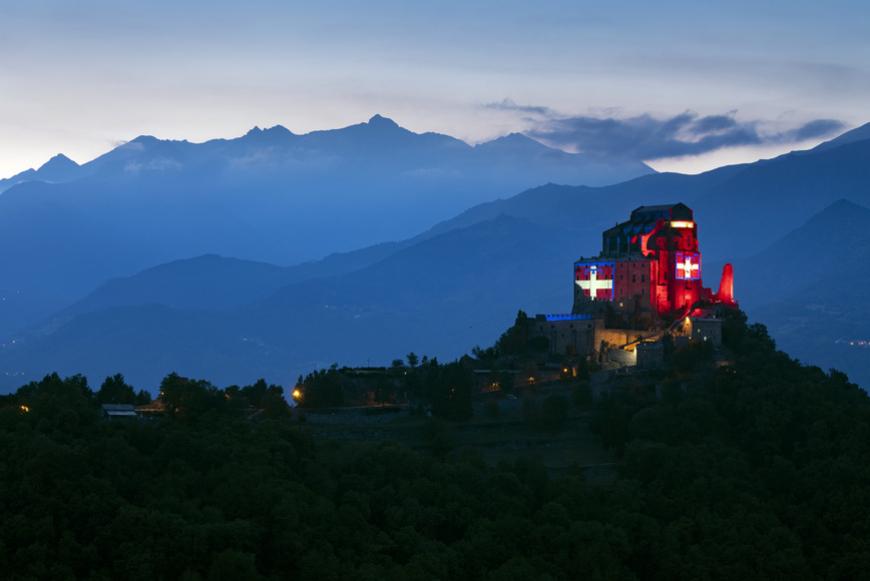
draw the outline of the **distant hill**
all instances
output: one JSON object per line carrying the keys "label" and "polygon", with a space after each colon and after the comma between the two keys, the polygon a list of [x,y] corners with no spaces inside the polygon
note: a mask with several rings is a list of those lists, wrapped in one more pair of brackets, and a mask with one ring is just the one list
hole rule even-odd
{"label": "distant hill", "polygon": [[742,288],[743,304],[752,316],[767,323],[773,336],[786,352],[808,363],[841,369],[866,388],[870,388],[870,306],[865,290],[870,287],[870,209],[845,200],[836,202],[763,251],[747,260],[737,275],[738,288]]}
{"label": "distant hill", "polygon": [[[284,286],[265,299],[231,309],[226,300],[212,300],[213,310],[180,306],[184,292],[164,300],[177,302],[174,306],[155,304],[163,291],[150,287],[154,294],[146,298],[127,293],[127,299],[144,303],[125,305],[107,299],[106,293],[117,292],[120,297],[129,282],[104,287],[84,302],[0,350],[0,381],[4,388],[20,382],[21,372],[30,377],[48,368],[99,376],[118,368],[142,386],[153,387],[167,368],[193,374],[210,370],[219,381],[246,381],[248,377],[267,376],[281,382],[292,382],[298,373],[334,362],[359,363],[388,360],[414,350],[443,356],[461,354],[477,344],[487,344],[511,322],[519,307],[533,312],[558,310],[570,301],[571,290],[569,278],[573,235],[512,218],[502,217],[413,244],[374,264],[347,274],[312,279]],[[247,264],[227,263],[212,256],[186,264],[193,271],[207,264],[218,270],[251,269],[270,278],[276,271]],[[180,266],[173,265],[133,277],[143,283]],[[91,309],[98,300],[104,301],[100,309]]]}
{"label": "distant hill", "polygon": [[65,310],[64,314],[73,314],[120,306],[158,304],[174,308],[209,309],[219,309],[242,305],[267,296],[289,282],[285,269],[271,264],[220,257],[216,255],[206,255],[191,259],[175,261],[146,270],[134,276],[114,279],[98,287],[95,291]]}
{"label": "distant hill", "polygon": [[[287,265],[394,240],[407,239],[466,208],[546,182],[601,185],[653,172],[646,164],[563,152],[516,134],[474,147],[448,135],[412,132],[377,114],[368,121],[344,128],[298,135],[281,126],[252,130],[242,137],[195,143],[140,136],[81,166],[58,156],[38,170],[28,171],[6,181],[0,200],[0,262],[3,266],[2,286],[16,304],[0,304],[0,338],[26,322],[19,313],[43,312],[83,296],[108,279],[126,276],[158,264],[208,253]],[[51,289],[52,300],[42,300],[46,289]]]}
{"label": "distant hill", "polygon": [[266,263],[212,255],[205,255],[159,265],[131,276],[113,279],[101,285],[90,294],[57,313],[62,317],[119,306],[153,305],[204,310],[238,307],[268,297],[282,287],[301,281],[355,271],[391,255],[410,243],[385,243],[346,253],[336,253],[318,261],[312,261],[289,267],[282,267]]}
{"label": "distant hill", "polygon": [[[740,277],[741,296],[744,303],[753,307],[771,302],[771,294],[780,298],[803,294],[806,286],[822,280],[829,280],[842,274],[846,282],[866,268],[870,273],[870,209],[847,200],[838,200],[813,216],[806,222],[760,252],[744,260],[741,265]],[[842,285],[830,285],[838,289]],[[778,289],[775,294],[770,289]]]}

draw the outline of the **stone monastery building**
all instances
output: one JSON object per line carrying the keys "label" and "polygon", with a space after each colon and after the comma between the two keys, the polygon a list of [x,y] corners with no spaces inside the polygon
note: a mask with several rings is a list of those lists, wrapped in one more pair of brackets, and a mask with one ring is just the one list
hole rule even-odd
{"label": "stone monastery building", "polygon": [[699,245],[699,229],[691,209],[682,203],[669,205],[643,206],[632,211],[629,220],[603,232],[602,250],[597,256],[580,258],[574,263],[573,276],[574,301],[571,314],[536,316],[536,333],[548,337],[551,351],[603,357],[605,351],[618,350],[634,352],[640,344],[658,341],[666,333],[689,340],[709,340],[718,344],[721,338],[721,322],[715,315],[721,308],[735,308],[732,266],[725,264],[717,292],[704,287],[702,277],[702,256]]}

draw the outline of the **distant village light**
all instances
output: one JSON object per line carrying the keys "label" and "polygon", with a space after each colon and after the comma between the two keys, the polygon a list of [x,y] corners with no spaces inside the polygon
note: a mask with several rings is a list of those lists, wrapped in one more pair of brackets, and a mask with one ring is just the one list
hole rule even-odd
{"label": "distant village light", "polygon": [[298,388],[294,388],[291,394],[292,398],[297,401],[301,400],[303,395],[302,391]]}
{"label": "distant village light", "polygon": [[28,405],[22,404],[19,407],[20,411],[23,413],[28,413],[30,412],[30,408]]}

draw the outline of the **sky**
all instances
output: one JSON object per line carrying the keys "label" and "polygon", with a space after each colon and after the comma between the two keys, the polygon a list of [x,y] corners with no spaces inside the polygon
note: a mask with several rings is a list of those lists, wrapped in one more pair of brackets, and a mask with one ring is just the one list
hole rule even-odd
{"label": "sky", "polygon": [[565,150],[642,157],[658,170],[697,172],[728,163],[748,161],[814,145],[839,132],[869,121],[870,85],[870,3],[855,0],[807,1],[595,1],[433,0],[429,2],[387,1],[229,1],[0,0],[0,178],[40,164],[59,151],[82,163],[139,134],[194,141],[241,135],[252,127],[281,124],[296,132],[344,126],[380,113],[415,131],[438,131],[475,143],[517,130]]}

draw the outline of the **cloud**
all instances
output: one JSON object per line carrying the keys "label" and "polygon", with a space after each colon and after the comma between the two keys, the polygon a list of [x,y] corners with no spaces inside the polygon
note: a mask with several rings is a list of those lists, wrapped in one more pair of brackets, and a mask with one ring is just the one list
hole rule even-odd
{"label": "cloud", "polygon": [[516,104],[513,100],[505,98],[501,101],[483,104],[483,107],[491,110],[512,112],[542,116],[551,116],[555,115],[555,111],[550,108],[545,106],[525,105]]}
{"label": "cloud", "polygon": [[739,121],[735,111],[715,115],[701,116],[691,111],[664,118],[646,114],[629,117],[620,117],[614,114],[599,116],[563,116],[545,106],[519,105],[506,98],[502,102],[487,104],[487,108],[518,113],[533,127],[527,132],[530,136],[555,146],[596,155],[641,160],[651,160],[698,155],[729,147],[796,143],[801,141],[829,136],[845,127],[842,122],[834,119],[817,119],[787,130],[765,130],[766,123],[759,120]]}
{"label": "cloud", "polygon": [[785,134],[790,141],[799,141],[827,136],[843,129],[845,125],[841,122],[833,119],[818,119],[809,122]]}

